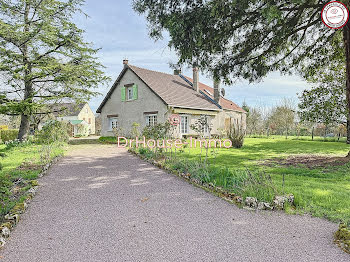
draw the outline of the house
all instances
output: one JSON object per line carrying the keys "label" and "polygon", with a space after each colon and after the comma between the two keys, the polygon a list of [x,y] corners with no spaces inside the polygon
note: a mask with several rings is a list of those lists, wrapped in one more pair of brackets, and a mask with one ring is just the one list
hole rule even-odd
{"label": "house", "polygon": [[59,104],[55,104],[51,106],[53,112],[54,110],[53,116],[56,120],[61,121],[66,121],[71,125],[72,129],[71,136],[95,134],[95,116],[88,103],[74,104],[76,103],[61,103]]}
{"label": "house", "polygon": [[133,122],[139,123],[141,128],[168,120],[174,114],[179,117],[179,124],[175,129],[174,136],[179,138],[197,134],[191,127],[201,115],[207,116],[211,127],[211,134],[220,134],[224,129],[228,129],[232,124],[239,125],[245,130],[246,124],[246,113],[243,109],[233,102],[223,97],[220,93],[219,82],[214,83],[214,88],[208,86],[198,81],[198,68],[193,68],[193,78],[186,77],[175,70],[174,75],[154,71],[130,65],[127,60],[123,60],[124,68],[102,102],[97,111],[101,116],[101,136],[113,136],[113,128],[122,128],[124,132],[123,135],[128,136],[131,131]]}

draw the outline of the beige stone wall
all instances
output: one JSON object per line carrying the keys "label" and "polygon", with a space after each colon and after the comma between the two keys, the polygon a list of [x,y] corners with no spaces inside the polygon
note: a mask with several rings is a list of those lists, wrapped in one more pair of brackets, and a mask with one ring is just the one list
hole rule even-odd
{"label": "beige stone wall", "polygon": [[94,112],[93,112],[88,104],[85,104],[85,105],[79,114],[78,117],[79,120],[85,120],[85,122],[89,124],[90,134],[95,134],[95,116]]}
{"label": "beige stone wall", "polygon": [[[218,112],[217,111],[216,115],[208,115],[209,123],[211,127],[211,135],[219,135],[225,132],[225,120],[228,121],[225,119],[230,119],[233,123],[237,123],[242,126],[243,129],[247,128],[246,127],[246,114],[239,112],[226,110],[222,110]],[[195,113],[197,114],[179,114],[180,116],[183,115],[187,115],[189,118],[189,125],[194,124],[200,118],[200,114]],[[181,137],[180,130],[179,126],[174,129],[174,133],[175,137]],[[190,136],[193,135],[193,136],[197,135],[196,131],[195,131],[190,128],[189,130],[189,134],[186,136]],[[203,115],[207,115],[204,112]]]}
{"label": "beige stone wall", "polygon": [[[166,122],[164,121],[169,118],[167,113],[168,109],[164,102],[147,86],[142,82],[138,76],[134,74],[131,70],[127,70],[111,96],[105,104],[101,111],[101,136],[113,136],[113,133],[109,126],[109,116],[118,115],[118,126],[122,128],[126,136],[130,135],[133,123],[136,122],[140,124],[140,131],[146,126],[146,121],[145,112],[153,112],[157,111],[157,123]],[[121,101],[121,87],[133,83],[138,85],[138,99],[130,101]]]}
{"label": "beige stone wall", "polygon": [[[130,70],[127,70],[111,96],[105,104],[101,111],[101,136],[113,136],[114,134],[110,127],[109,116],[112,117],[118,115],[118,127],[122,128],[123,132],[121,135],[129,136],[131,133],[132,125],[135,121],[140,124],[140,131],[146,126],[146,120],[144,112],[153,112],[157,111],[157,123],[164,123],[174,111],[174,109],[169,108],[163,101]],[[225,126],[225,119],[229,118],[236,119],[245,126],[245,114],[238,112],[225,110],[221,110],[216,112],[210,112],[209,118],[212,128],[211,134],[217,134],[221,133],[220,129],[224,130]],[[138,84],[138,99],[130,101],[121,101],[121,87],[130,84]],[[183,114],[189,116],[189,125],[194,124],[201,114],[206,114],[209,112],[201,112],[201,110],[188,110],[187,113],[176,113],[180,115]],[[173,129],[173,136],[179,138],[181,137],[179,125]],[[188,135],[196,135],[196,132],[190,128]]]}

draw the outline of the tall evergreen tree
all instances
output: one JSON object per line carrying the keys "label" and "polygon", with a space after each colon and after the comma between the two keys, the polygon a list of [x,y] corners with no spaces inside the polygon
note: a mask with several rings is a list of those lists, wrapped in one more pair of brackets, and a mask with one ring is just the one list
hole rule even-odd
{"label": "tall evergreen tree", "polygon": [[103,66],[96,60],[96,54],[98,50],[93,48],[91,44],[84,41],[83,36],[84,31],[76,26],[72,20],[74,14],[81,12],[80,8],[84,0],[69,0],[65,1],[53,0],[0,0],[0,86],[1,90],[0,97],[1,102],[0,113],[21,116],[21,121],[18,139],[23,139],[27,136],[31,117],[35,114],[43,114],[50,113],[46,104],[68,99],[74,100],[78,102],[87,100],[97,94],[93,89],[108,79],[103,72]]}
{"label": "tall evergreen tree", "polygon": [[[215,0],[204,1],[200,0],[189,1],[185,0],[134,0],[134,8],[137,12],[146,16],[150,27],[150,36],[156,39],[162,38],[162,31],[167,31],[170,36],[169,46],[175,49],[179,57],[179,63],[186,63],[191,64],[195,62],[204,70],[208,71],[229,83],[236,78],[243,78],[252,81],[257,81],[266,76],[269,72],[278,70],[283,73],[311,73],[319,67],[326,66],[329,62],[342,57],[346,68],[346,89],[347,107],[350,108],[350,23],[346,24],[341,30],[333,30],[323,24],[321,18],[321,10],[328,1],[314,0],[233,0],[229,1]],[[348,127],[348,143],[350,143],[350,109],[347,113]],[[350,7],[349,0],[345,0],[346,7]]]}

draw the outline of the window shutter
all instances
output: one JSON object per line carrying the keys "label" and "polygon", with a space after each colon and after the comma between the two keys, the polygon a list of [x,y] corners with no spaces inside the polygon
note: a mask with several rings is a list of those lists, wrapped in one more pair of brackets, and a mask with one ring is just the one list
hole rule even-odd
{"label": "window shutter", "polygon": [[136,99],[134,100],[138,99],[138,85],[134,84],[136,85],[133,85],[133,99]]}
{"label": "window shutter", "polygon": [[121,87],[121,101],[125,101],[126,99],[126,88],[125,87]]}

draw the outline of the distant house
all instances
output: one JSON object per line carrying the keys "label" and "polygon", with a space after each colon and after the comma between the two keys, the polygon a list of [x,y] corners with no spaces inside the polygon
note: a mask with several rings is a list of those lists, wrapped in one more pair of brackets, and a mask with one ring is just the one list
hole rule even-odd
{"label": "distant house", "polygon": [[76,103],[61,103],[59,104],[55,104],[51,106],[51,110],[55,113],[52,114],[55,119],[59,121],[65,121],[69,123],[72,127],[71,136],[95,134],[95,116],[88,103],[74,104]]}
{"label": "distant house", "polygon": [[178,72],[174,72],[174,75],[154,71],[129,65],[127,60],[123,60],[124,68],[102,102],[97,111],[101,116],[101,136],[109,136],[113,135],[113,128],[123,128],[125,135],[129,135],[131,131],[133,122],[140,123],[141,128],[165,122],[170,116],[175,115],[179,118],[179,123],[174,132],[174,137],[186,137],[197,133],[190,128],[201,115],[208,117],[208,121],[212,127],[211,134],[218,134],[229,128],[232,124],[239,125],[245,130],[246,124],[246,113],[243,109],[233,102],[223,97],[220,91],[219,83],[215,83],[215,87],[213,88],[199,82],[198,79],[198,69],[194,67],[193,74],[193,79],[182,75]]}

